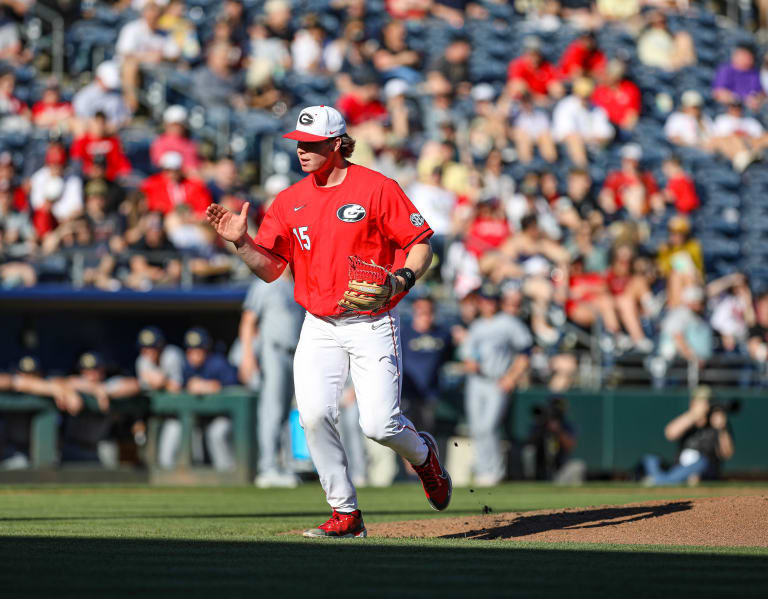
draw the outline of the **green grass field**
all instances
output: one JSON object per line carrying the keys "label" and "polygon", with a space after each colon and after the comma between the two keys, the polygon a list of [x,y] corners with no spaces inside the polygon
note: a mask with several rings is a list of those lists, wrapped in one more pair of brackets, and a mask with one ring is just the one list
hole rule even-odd
{"label": "green grass field", "polygon": [[[310,484],[295,490],[259,490],[251,488],[53,487],[0,487],[0,597],[312,597],[366,597],[370,596],[469,597],[507,596],[540,597],[608,596],[613,597],[768,597],[768,549],[549,544],[504,541],[363,539],[355,540],[311,540],[279,533],[316,525],[329,515],[318,485]],[[512,484],[489,490],[456,489],[448,516],[480,513],[486,504],[496,512],[630,503],[645,500],[730,494],[731,486],[650,490],[631,485],[592,485],[571,489],[531,484]],[[359,495],[367,523],[441,516],[427,507],[419,486],[401,485],[388,489],[362,489]]]}

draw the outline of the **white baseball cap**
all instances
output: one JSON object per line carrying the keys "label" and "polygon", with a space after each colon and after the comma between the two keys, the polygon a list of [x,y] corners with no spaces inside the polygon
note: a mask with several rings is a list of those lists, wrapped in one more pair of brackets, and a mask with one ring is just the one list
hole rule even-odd
{"label": "white baseball cap", "polygon": [[346,123],[340,112],[329,106],[321,105],[308,107],[302,110],[298,117],[295,131],[283,135],[284,138],[300,141],[321,141],[344,134],[346,130]]}
{"label": "white baseball cap", "polygon": [[409,88],[408,82],[402,79],[390,79],[384,87],[384,94],[387,99],[391,99],[391,98],[406,94]]}
{"label": "white baseball cap", "polygon": [[624,159],[634,160],[638,161],[642,159],[643,153],[642,147],[638,144],[634,143],[628,143],[621,148],[620,153],[620,157]]}
{"label": "white baseball cap", "polygon": [[178,152],[172,151],[167,151],[160,156],[159,164],[163,169],[170,170],[177,170],[181,168],[183,163],[183,159],[182,155]]}
{"label": "white baseball cap", "polygon": [[682,106],[687,107],[697,107],[703,105],[703,97],[698,91],[694,90],[687,90],[682,94],[681,98],[681,102]]}
{"label": "white baseball cap", "polygon": [[163,117],[164,124],[184,124],[187,119],[187,111],[182,105],[171,105],[164,110]]}
{"label": "white baseball cap", "polygon": [[119,69],[116,63],[112,61],[104,61],[97,67],[95,75],[99,79],[106,89],[111,90],[117,89],[120,85],[120,78]]}

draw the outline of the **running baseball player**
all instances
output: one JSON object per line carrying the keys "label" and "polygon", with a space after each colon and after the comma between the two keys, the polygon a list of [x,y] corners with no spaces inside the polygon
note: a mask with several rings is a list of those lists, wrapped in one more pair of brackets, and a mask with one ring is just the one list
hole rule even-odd
{"label": "running baseball player", "polygon": [[248,204],[237,215],[214,203],[207,210],[207,218],[221,237],[234,243],[240,257],[258,277],[268,282],[275,281],[289,264],[295,279],[294,299],[307,310],[294,360],[295,394],[308,446],[333,515],[326,523],[303,533],[309,537],[366,537],[366,533],[355,490],[347,471],[347,458],[337,430],[338,402],[349,372],[356,390],[362,433],[408,459],[420,477],[428,501],[435,510],[444,510],[450,502],[452,487],[450,478],[440,462],[435,441],[429,433],[417,431],[400,409],[402,359],[399,316],[395,305],[426,271],[433,255],[429,242],[432,230],[394,180],[348,161],[354,147],[341,114],[329,106],[311,106],[300,112],[295,130],[283,136],[298,142],[297,153],[302,170],[309,175],[279,194],[267,212],[255,238],[246,235]]}

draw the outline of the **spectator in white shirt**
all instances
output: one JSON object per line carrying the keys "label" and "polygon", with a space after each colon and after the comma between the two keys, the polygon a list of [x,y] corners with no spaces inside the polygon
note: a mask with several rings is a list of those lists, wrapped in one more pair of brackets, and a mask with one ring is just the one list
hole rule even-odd
{"label": "spectator in white shirt", "polygon": [[305,27],[297,31],[291,45],[291,52],[293,65],[293,69],[298,73],[307,74],[319,73],[325,70],[322,61],[325,38],[325,32],[317,20],[313,18],[308,18]]}
{"label": "spectator in white shirt", "polygon": [[712,120],[702,112],[703,99],[700,93],[694,90],[687,90],[682,94],[680,110],[673,113],[667,118],[664,129],[665,134],[668,140],[676,145],[701,148],[708,142],[712,135]]}
{"label": "spectator in white shirt", "polygon": [[415,182],[408,187],[407,194],[420,214],[428,221],[434,232],[433,240],[436,253],[442,258],[445,241],[452,233],[452,223],[453,211],[456,204],[456,194],[441,186],[442,174],[442,168],[438,166],[434,168],[426,181]]}
{"label": "spectator in white shirt", "polygon": [[716,117],[713,124],[713,137],[710,141],[709,148],[720,153],[730,160],[737,171],[742,172],[753,162],[759,159],[762,152],[768,145],[768,136],[760,122],[753,118],[744,116],[741,99],[735,98],[727,106],[726,112]]}
{"label": "spectator in white shirt", "polygon": [[602,108],[592,105],[589,99],[594,89],[594,83],[589,78],[579,78],[574,81],[572,94],[559,101],[553,112],[553,138],[559,143],[564,143],[570,158],[577,166],[587,166],[587,147],[597,149],[603,147],[613,138],[614,130],[609,121],[606,112]]}
{"label": "spectator in white shirt", "polygon": [[88,120],[100,112],[105,115],[111,132],[115,132],[130,119],[131,113],[119,91],[120,85],[119,67],[112,61],[104,61],[97,67],[94,80],[75,94],[72,103],[76,118],[73,127],[76,136],[83,134]]}
{"label": "spectator in white shirt", "polygon": [[520,99],[519,110],[512,120],[512,126],[510,132],[510,136],[514,142],[519,160],[524,163],[528,163],[533,159],[534,147],[537,146],[542,157],[546,161],[552,163],[557,161],[557,153],[551,130],[551,123],[548,115],[544,110],[534,107],[530,94],[524,93]]}
{"label": "spectator in white shirt", "polygon": [[116,46],[116,51],[122,66],[122,73],[123,89],[127,105],[134,111],[138,108],[138,90],[140,82],[140,68],[151,68],[165,61],[175,61],[180,57],[181,51],[171,35],[159,28],[158,23],[162,11],[159,5],[151,1],[143,5],[141,17],[124,25],[120,32]]}
{"label": "spectator in white shirt", "polygon": [[46,209],[46,203],[52,203],[49,209],[58,222],[62,222],[79,216],[83,208],[83,188],[81,178],[64,172],[67,161],[67,155],[65,150],[61,145],[53,144],[46,150],[45,165],[34,173],[30,179],[30,202],[33,210]]}

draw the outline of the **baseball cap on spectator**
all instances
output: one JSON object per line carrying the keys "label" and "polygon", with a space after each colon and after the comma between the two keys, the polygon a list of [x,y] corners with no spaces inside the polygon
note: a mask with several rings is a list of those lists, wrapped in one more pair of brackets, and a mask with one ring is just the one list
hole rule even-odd
{"label": "baseball cap on spectator", "polygon": [[196,348],[209,349],[211,345],[211,339],[209,334],[203,327],[193,327],[186,332],[184,338],[185,349],[194,349]]}
{"label": "baseball cap on spectator", "polygon": [[610,78],[618,78],[623,76],[626,70],[625,64],[622,60],[618,59],[613,59],[608,62],[607,69],[607,73]]}
{"label": "baseball cap on spectator", "polygon": [[283,135],[284,138],[299,141],[322,141],[334,137],[340,136],[346,132],[346,124],[340,112],[329,106],[321,105],[307,107],[300,112],[295,130]]}
{"label": "baseball cap on spectator", "polygon": [[163,153],[159,160],[159,164],[162,169],[169,170],[177,170],[181,169],[183,163],[183,159],[182,155],[178,152],[172,151],[167,152]]}
{"label": "baseball cap on spectator", "polygon": [[31,374],[40,373],[42,369],[39,361],[33,356],[27,355],[22,357],[19,361],[17,365],[17,372],[27,374]]}
{"label": "baseball cap on spectator", "polygon": [[139,348],[161,348],[165,343],[165,339],[161,330],[158,327],[150,326],[144,328],[138,333],[137,344]]}
{"label": "baseball cap on spectator", "polygon": [[120,85],[120,78],[119,69],[116,63],[112,61],[104,61],[96,68],[96,77],[107,90],[116,90]]}
{"label": "baseball cap on spectator", "polygon": [[642,148],[639,144],[633,143],[628,143],[623,146],[620,151],[620,156],[622,159],[638,161],[642,160],[643,152]]}
{"label": "baseball cap on spectator", "polygon": [[108,189],[105,181],[101,179],[95,179],[88,182],[85,187],[84,193],[86,197],[91,196],[104,196],[108,193]]}
{"label": "baseball cap on spectator", "polygon": [[65,149],[59,145],[50,145],[47,150],[45,156],[45,161],[46,165],[57,165],[61,166],[67,163],[67,155]]}
{"label": "baseball cap on spectator", "polygon": [[494,88],[491,84],[487,83],[481,83],[474,86],[471,91],[471,96],[474,101],[493,101],[496,96],[496,92]]}
{"label": "baseball cap on spectator", "polygon": [[384,89],[384,94],[387,100],[398,96],[405,95],[409,87],[409,85],[405,80],[401,79],[391,79],[385,84]]}
{"label": "baseball cap on spectator", "polygon": [[579,77],[574,81],[572,90],[574,95],[581,98],[589,98],[594,90],[594,84],[592,80],[588,78],[584,77]]}
{"label": "baseball cap on spectator", "polygon": [[681,99],[681,105],[684,107],[698,107],[703,105],[703,97],[698,91],[694,90],[687,90],[682,94]]}
{"label": "baseball cap on spectator", "polygon": [[264,184],[264,191],[270,196],[274,196],[290,186],[290,180],[286,174],[276,173],[268,177]]}
{"label": "baseball cap on spectator", "polygon": [[172,105],[165,109],[163,116],[163,122],[166,124],[185,124],[188,116],[187,110],[183,106],[177,105]]}
{"label": "baseball cap on spectator", "polygon": [[676,215],[669,220],[667,227],[670,232],[674,232],[686,234],[690,231],[690,223],[688,219],[680,215]]}
{"label": "baseball cap on spectator", "polygon": [[495,284],[489,281],[484,283],[481,286],[478,291],[478,294],[481,298],[493,300],[498,300],[501,296],[501,291],[499,287]]}
{"label": "baseball cap on spectator", "polygon": [[78,362],[78,365],[81,370],[95,369],[104,367],[104,361],[102,356],[97,352],[87,352],[82,354]]}
{"label": "baseball cap on spectator", "polygon": [[522,291],[522,281],[519,279],[506,279],[501,286],[501,294],[504,295],[515,293],[518,293]]}
{"label": "baseball cap on spectator", "polygon": [[266,14],[288,10],[290,9],[290,4],[285,0],[268,0],[264,5],[263,9]]}
{"label": "baseball cap on spectator", "polygon": [[535,36],[527,36],[523,42],[523,46],[526,51],[532,51],[541,52],[541,42],[539,38]]}
{"label": "baseball cap on spectator", "polygon": [[64,180],[60,177],[54,177],[45,182],[43,190],[43,195],[46,200],[56,200],[60,198],[64,190]]}

